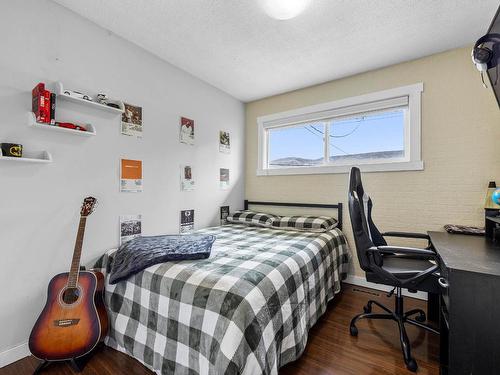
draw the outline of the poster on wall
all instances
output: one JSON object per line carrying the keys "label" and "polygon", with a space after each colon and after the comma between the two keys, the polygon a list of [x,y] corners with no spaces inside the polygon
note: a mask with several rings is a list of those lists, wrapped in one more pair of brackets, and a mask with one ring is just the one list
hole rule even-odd
{"label": "poster on wall", "polygon": [[136,237],[140,237],[142,233],[142,215],[120,215],[120,245],[129,241]]}
{"label": "poster on wall", "polygon": [[190,210],[182,210],[180,213],[180,234],[189,233],[194,230],[194,210],[192,209]]}
{"label": "poster on wall", "polygon": [[185,144],[194,145],[194,120],[189,119],[184,117],[181,117],[180,122],[180,142]]}
{"label": "poster on wall", "polygon": [[140,160],[121,159],[120,168],[120,192],[143,192],[142,166],[142,161]]}
{"label": "poster on wall", "polygon": [[188,165],[181,165],[180,170],[181,186],[181,190],[184,191],[190,191],[194,190],[195,186],[195,184],[193,172],[193,167]]}
{"label": "poster on wall", "polygon": [[224,168],[220,168],[220,188],[223,190],[225,190],[229,188],[229,169]]}
{"label": "poster on wall", "polygon": [[142,138],[142,134],[143,130],[142,125],[142,107],[131,105],[124,102],[124,111],[122,115],[121,130],[121,134],[129,136],[134,136],[137,138]]}
{"label": "poster on wall", "polygon": [[227,218],[229,215],[230,206],[221,206],[220,209],[220,225],[224,225],[227,224]]}
{"label": "poster on wall", "polygon": [[223,153],[230,153],[230,133],[226,131],[221,130],[219,133],[219,151]]}

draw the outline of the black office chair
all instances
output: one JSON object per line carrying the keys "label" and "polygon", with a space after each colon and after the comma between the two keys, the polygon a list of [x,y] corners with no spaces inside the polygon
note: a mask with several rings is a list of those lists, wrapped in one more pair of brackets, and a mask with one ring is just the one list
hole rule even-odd
{"label": "black office chair", "polygon": [[[425,312],[420,309],[415,309],[404,312],[403,304],[402,289],[407,289],[411,292],[422,291],[433,293],[438,293],[439,289],[437,281],[439,268],[436,264],[436,254],[430,248],[424,249],[395,246],[389,246],[383,236],[425,239],[429,239],[427,235],[414,233],[392,232],[380,233],[372,221],[371,216],[373,204],[370,198],[364,191],[362,184],[360,169],[353,167],[350,174],[348,202],[351,222],[357,254],[361,268],[365,271],[367,281],[394,287],[389,296],[396,291],[395,310],[391,310],[374,300],[370,300],[364,308],[364,313],[355,316],[350,323],[350,334],[357,337],[358,331],[355,323],[360,319],[388,319],[396,321],[399,327],[401,347],[407,368],[411,371],[417,371],[417,362],[412,358],[410,346],[404,323],[408,323],[438,334],[437,330],[423,323],[426,319]],[[380,307],[386,313],[372,313],[372,304]],[[409,317],[417,315],[414,320]]]}

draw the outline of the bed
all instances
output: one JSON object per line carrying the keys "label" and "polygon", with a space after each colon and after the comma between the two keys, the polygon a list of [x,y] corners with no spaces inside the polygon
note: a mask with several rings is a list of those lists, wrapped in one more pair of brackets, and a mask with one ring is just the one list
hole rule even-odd
{"label": "bed", "polygon": [[[204,229],[196,232],[217,236],[210,257],[202,260],[168,262],[152,266],[126,280],[110,285],[108,272],[113,253],[104,254],[96,264],[107,277],[105,298],[111,325],[106,344],[133,357],[158,374],[277,374],[280,367],[299,358],[306,346],[309,330],[326,310],[328,302],[340,291],[342,279],[346,276],[350,253],[339,219],[339,227],[323,233],[302,232],[236,224],[232,224]],[[341,205],[331,205],[341,211]]]}

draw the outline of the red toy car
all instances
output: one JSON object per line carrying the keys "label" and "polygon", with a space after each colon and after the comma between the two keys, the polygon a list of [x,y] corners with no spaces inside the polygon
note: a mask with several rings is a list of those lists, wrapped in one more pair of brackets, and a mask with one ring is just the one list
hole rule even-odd
{"label": "red toy car", "polygon": [[56,126],[63,127],[61,128],[65,128],[82,131],[86,131],[88,130],[84,127],[80,125],[76,125],[72,123],[64,122],[56,122]]}

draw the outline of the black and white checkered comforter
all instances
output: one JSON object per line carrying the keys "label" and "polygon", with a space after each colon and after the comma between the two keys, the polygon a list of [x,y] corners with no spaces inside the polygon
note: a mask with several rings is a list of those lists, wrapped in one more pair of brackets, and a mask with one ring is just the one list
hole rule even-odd
{"label": "black and white checkered comforter", "polygon": [[[106,284],[106,300],[111,327],[106,343],[110,346],[131,355],[159,374],[276,374],[281,366],[298,358],[304,350],[310,328],[326,310],[327,304],[340,290],[340,282],[347,272],[347,264],[350,257],[346,240],[338,228],[325,233],[298,232],[233,224],[201,230],[196,233],[212,234],[217,237],[210,258],[196,261],[174,261],[153,266],[115,285]],[[106,253],[96,265],[105,273],[112,258]]]}

